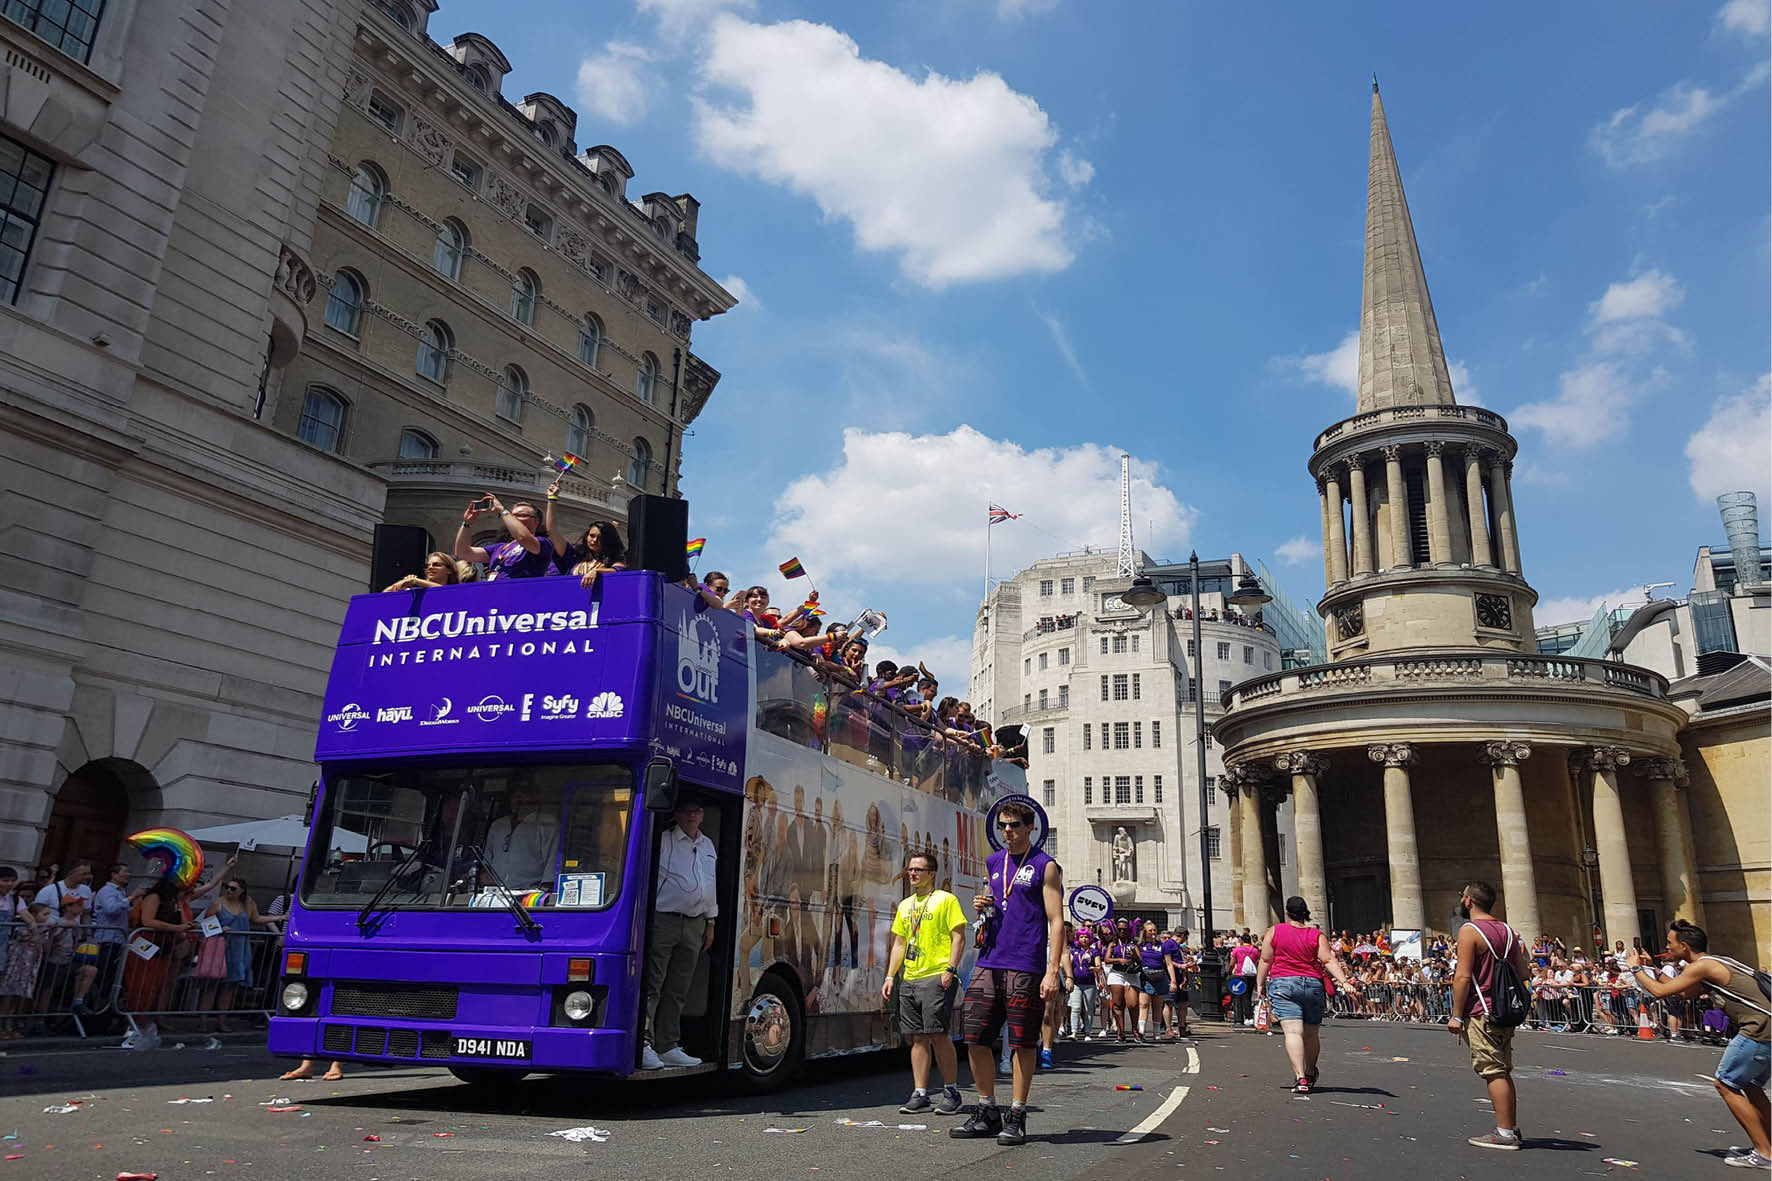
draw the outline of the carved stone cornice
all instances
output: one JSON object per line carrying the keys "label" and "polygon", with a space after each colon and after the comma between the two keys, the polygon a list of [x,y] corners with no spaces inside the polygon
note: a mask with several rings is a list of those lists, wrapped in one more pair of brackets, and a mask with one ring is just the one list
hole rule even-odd
{"label": "carved stone cornice", "polygon": [[1582,763],[1589,769],[1595,771],[1615,771],[1631,763],[1631,754],[1623,747],[1593,747],[1586,753]]}
{"label": "carved stone cornice", "polygon": [[1417,761],[1416,751],[1411,743],[1382,743],[1368,745],[1367,750],[1368,757],[1374,762],[1387,767],[1405,767]]}
{"label": "carved stone cornice", "polygon": [[1690,777],[1683,760],[1678,758],[1657,756],[1647,759],[1633,765],[1632,773],[1652,781],[1657,780],[1671,781],[1677,788],[1683,788],[1688,785]]}
{"label": "carved stone cornice", "polygon": [[1514,740],[1504,740],[1486,743],[1478,755],[1479,761],[1494,766],[1517,766],[1528,758],[1532,754],[1530,744]]}
{"label": "carved stone cornice", "polygon": [[1329,769],[1329,758],[1317,752],[1305,750],[1283,752],[1273,758],[1273,767],[1282,774],[1303,775],[1318,779]]}

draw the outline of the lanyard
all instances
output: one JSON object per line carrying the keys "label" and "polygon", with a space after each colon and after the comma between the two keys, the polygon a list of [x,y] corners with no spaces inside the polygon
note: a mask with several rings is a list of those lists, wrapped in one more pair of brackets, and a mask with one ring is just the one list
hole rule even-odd
{"label": "lanyard", "polygon": [[928,898],[924,900],[923,904],[914,911],[909,920],[909,935],[908,942],[913,944],[917,942],[921,926],[928,910],[933,901],[933,890]]}
{"label": "lanyard", "polygon": [[1008,899],[1015,878],[1019,873],[1020,869],[1026,866],[1031,859],[1033,852],[1031,847],[1019,866],[1015,864],[1013,856],[1005,850],[1005,872],[1003,878],[1000,901],[1002,909],[1006,912]]}

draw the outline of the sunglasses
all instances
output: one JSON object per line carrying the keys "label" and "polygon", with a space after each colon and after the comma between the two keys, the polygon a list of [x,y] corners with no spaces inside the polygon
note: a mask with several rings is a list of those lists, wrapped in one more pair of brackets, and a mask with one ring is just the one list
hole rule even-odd
{"label": "sunglasses", "polygon": [[1002,830],[1011,830],[1025,827],[1024,822],[1009,820],[999,821],[997,827]]}

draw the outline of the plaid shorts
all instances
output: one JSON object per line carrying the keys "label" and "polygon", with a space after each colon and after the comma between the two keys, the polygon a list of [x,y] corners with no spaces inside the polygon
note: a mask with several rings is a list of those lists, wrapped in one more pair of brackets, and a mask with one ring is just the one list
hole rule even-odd
{"label": "plaid shorts", "polygon": [[1040,993],[1042,973],[980,968],[974,971],[964,998],[962,1024],[965,1043],[976,1045],[994,1045],[1007,1024],[1010,1046],[1020,1048],[1039,1047],[1044,1006]]}

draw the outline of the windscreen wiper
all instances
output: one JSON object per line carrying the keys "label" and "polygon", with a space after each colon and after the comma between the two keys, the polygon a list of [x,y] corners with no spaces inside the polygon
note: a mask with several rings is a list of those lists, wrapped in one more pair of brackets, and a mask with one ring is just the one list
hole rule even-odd
{"label": "windscreen wiper", "polygon": [[470,845],[466,848],[475,858],[478,865],[490,873],[507,907],[516,918],[520,929],[531,935],[540,934],[542,929],[506,884],[501,875],[480,846]]}
{"label": "windscreen wiper", "polygon": [[431,842],[428,837],[421,841],[395,869],[381,888],[359,912],[357,916],[357,923],[361,929],[369,924],[369,916],[378,909],[384,899],[412,866],[429,848]]}

